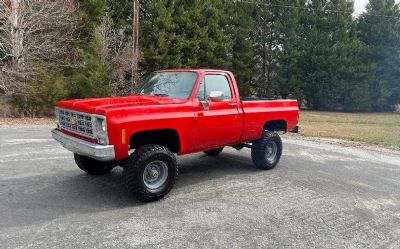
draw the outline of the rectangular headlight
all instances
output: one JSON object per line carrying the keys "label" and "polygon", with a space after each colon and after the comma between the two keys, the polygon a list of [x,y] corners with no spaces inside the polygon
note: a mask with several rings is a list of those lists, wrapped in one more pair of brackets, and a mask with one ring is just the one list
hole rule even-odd
{"label": "rectangular headlight", "polygon": [[108,144],[108,140],[107,129],[106,119],[103,117],[96,116],[95,122],[96,128],[95,126],[96,131],[96,135],[98,143],[103,145],[107,145]]}
{"label": "rectangular headlight", "polygon": [[96,128],[97,132],[106,132],[106,121],[105,119],[100,117],[96,117]]}

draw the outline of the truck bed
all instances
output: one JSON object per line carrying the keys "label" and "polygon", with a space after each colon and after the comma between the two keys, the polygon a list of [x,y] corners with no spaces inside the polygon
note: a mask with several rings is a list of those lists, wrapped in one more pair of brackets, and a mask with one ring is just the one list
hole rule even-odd
{"label": "truck bed", "polygon": [[259,138],[261,135],[262,129],[260,129],[260,125],[265,123],[271,120],[278,120],[285,122],[286,126],[286,131],[289,132],[296,129],[298,123],[299,113],[299,109],[297,100],[256,98],[244,98],[240,100],[242,105],[244,116],[244,126],[243,137],[244,139],[255,138]]}

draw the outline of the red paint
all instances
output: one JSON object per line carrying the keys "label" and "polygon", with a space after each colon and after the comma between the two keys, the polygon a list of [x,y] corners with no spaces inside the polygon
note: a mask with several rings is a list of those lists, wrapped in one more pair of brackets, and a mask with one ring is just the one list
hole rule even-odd
{"label": "red paint", "polygon": [[[200,69],[176,69],[163,71],[189,71],[198,73],[198,78],[190,99],[177,99],[166,97],[132,95],[127,97],[92,99],[70,100],[57,103],[57,107],[106,116],[110,144],[114,145],[116,160],[122,160],[128,158],[128,144],[122,144],[122,129],[126,129],[127,142],[135,133],[144,131],[166,129],[174,130],[178,133],[180,141],[180,154],[187,154],[245,142],[250,142],[261,137],[264,125],[269,121],[282,120],[287,124],[287,132],[294,130],[298,124],[299,112],[297,100],[240,101],[238,88],[233,74],[228,71]],[[210,102],[210,111],[205,111],[196,97],[201,81],[206,74],[224,74],[229,80],[233,96],[232,100],[225,102]]]}

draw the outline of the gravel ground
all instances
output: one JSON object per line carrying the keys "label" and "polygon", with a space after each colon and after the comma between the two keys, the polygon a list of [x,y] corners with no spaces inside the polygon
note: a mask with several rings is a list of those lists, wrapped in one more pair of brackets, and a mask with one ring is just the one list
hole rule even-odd
{"label": "gravel ground", "polygon": [[228,248],[383,248],[400,249],[400,152],[377,148],[360,148],[327,141],[307,140],[289,136],[284,136],[284,154],[278,167],[271,171],[259,171],[253,167],[248,148],[239,152],[228,148],[217,158],[209,158],[200,153],[179,158],[180,176],[174,190],[163,201],[147,204],[138,203],[125,191],[121,182],[121,169],[116,169],[109,175],[98,177],[86,175],[75,166],[71,153],[65,150],[50,138],[50,126],[15,127],[1,126],[0,131],[0,248]]}
{"label": "gravel ground", "polygon": [[23,126],[27,127],[35,125],[48,126],[52,125],[53,127],[56,123],[56,120],[51,118],[1,118],[0,116],[0,126],[5,126],[9,127],[16,126]]}

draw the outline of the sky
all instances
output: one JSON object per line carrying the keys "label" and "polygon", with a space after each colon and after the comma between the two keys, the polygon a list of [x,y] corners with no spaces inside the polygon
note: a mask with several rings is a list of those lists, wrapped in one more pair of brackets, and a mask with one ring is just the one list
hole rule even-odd
{"label": "sky", "polygon": [[[368,2],[368,0],[355,0],[354,10],[355,8],[354,16],[358,16],[365,11],[365,8]],[[400,0],[396,0],[396,2],[400,2]]]}
{"label": "sky", "polygon": [[368,2],[368,0],[355,0],[354,9],[355,9],[354,14],[355,16],[359,16],[362,12],[364,12],[366,6]]}

